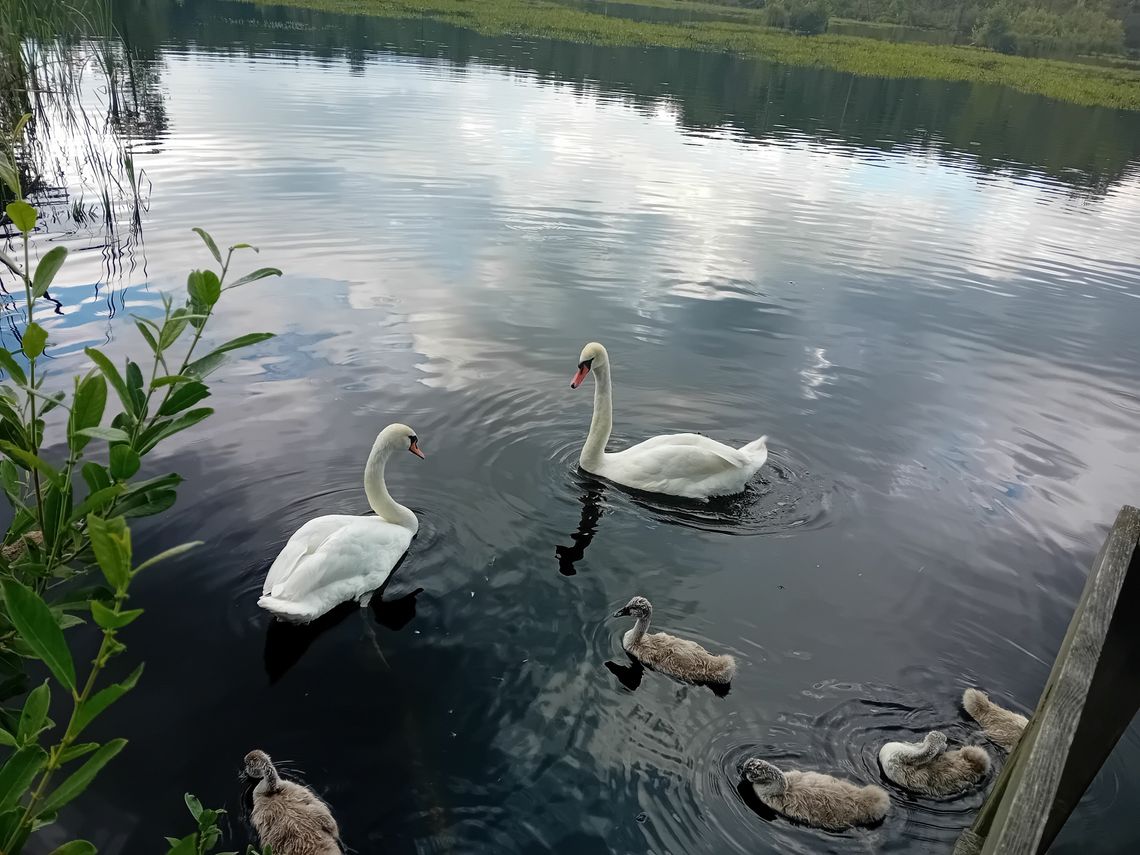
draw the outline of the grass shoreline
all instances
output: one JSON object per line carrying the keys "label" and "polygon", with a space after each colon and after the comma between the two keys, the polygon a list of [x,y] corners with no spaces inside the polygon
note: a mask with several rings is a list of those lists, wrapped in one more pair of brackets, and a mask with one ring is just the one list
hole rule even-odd
{"label": "grass shoreline", "polygon": [[[1003,85],[1020,91],[1087,106],[1140,111],[1140,71],[1008,55],[971,47],[888,42],[852,36],[825,35],[801,36],[747,22],[697,21],[686,23],[644,22],[606,16],[541,0],[248,0],[261,5],[282,5],[336,13],[396,17],[427,17],[492,36],[517,35],[609,46],[682,48],[726,53],[794,65],[814,66],[871,77],[931,79]],[[667,5],[659,0],[651,0],[643,5]]]}

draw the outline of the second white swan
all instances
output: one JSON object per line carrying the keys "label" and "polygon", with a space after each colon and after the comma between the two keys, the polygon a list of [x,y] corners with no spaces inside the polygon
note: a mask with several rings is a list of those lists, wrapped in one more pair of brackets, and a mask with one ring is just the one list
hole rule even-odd
{"label": "second white swan", "polygon": [[582,469],[622,485],[643,491],[699,499],[738,494],[767,461],[766,436],[737,449],[698,434],[688,433],[656,436],[621,451],[609,453],[605,451],[612,429],[612,391],[608,353],[601,344],[593,342],[584,346],[570,387],[576,389],[591,371],[595,376],[594,410],[589,432],[578,462]]}
{"label": "second white swan", "polygon": [[386,464],[393,451],[404,449],[423,459],[415,432],[408,426],[396,423],[384,428],[375,441],[365,466],[365,492],[375,516],[325,515],[309,521],[293,534],[268,571],[258,605],[284,620],[301,623],[311,622],[341,603],[356,598],[362,606],[367,605],[374,591],[384,583],[408,548],[418,528],[418,519],[412,511],[393,500],[383,479]]}

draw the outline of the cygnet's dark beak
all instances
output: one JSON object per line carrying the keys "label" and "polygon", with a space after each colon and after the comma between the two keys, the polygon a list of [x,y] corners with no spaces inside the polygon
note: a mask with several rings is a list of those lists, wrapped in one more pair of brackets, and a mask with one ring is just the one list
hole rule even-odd
{"label": "cygnet's dark beak", "polygon": [[627,616],[631,614],[629,607],[627,606],[615,612],[612,617],[616,618],[618,617]]}

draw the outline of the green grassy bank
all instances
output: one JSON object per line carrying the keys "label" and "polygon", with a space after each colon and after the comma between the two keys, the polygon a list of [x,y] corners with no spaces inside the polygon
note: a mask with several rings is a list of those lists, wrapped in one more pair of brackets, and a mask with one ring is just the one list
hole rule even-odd
{"label": "green grassy bank", "polygon": [[[923,78],[996,84],[1081,105],[1140,110],[1140,72],[1124,68],[1110,68],[1006,55],[968,47],[889,42],[846,36],[800,36],[745,21],[699,21],[688,23],[653,23],[610,17],[541,0],[251,0],[268,5],[285,5],[348,14],[366,14],[394,17],[428,17],[491,35],[520,35],[612,46],[655,46],[725,52],[790,64],[817,66],[869,76],[904,78]],[[652,6],[674,5],[660,0],[648,0]]]}

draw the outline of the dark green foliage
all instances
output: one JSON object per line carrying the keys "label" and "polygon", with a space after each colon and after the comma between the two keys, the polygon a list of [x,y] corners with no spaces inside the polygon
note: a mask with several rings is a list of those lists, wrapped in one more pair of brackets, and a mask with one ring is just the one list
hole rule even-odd
{"label": "dark green foliage", "polygon": [[[143,614],[141,609],[125,609],[132,581],[139,572],[196,545],[182,544],[137,564],[126,518],[158,513],[174,505],[180,476],[170,474],[132,482],[148,453],[164,440],[212,415],[210,408],[191,408],[211,394],[201,378],[227,358],[229,352],[266,340],[271,334],[254,332],[230,341],[197,360],[194,354],[224,291],[280,272],[266,267],[225,286],[233,253],[251,247],[236,244],[223,255],[207,232],[196,230],[221,269],[192,272],[183,306],[165,296],[162,321],[138,318],[137,326],[146,346],[147,359],[141,364],[128,358],[121,367],[99,350],[87,348],[91,369],[70,381],[71,392],[45,392],[41,364],[51,344],[50,332],[34,320],[36,305],[67,260],[61,247],[45,252],[32,270],[29,247],[39,212],[24,200],[19,174],[11,168],[18,135],[1,148],[0,176],[13,200],[5,206],[8,217],[21,234],[23,264],[0,252],[0,261],[23,287],[25,299],[21,357],[0,348],[0,366],[11,383],[0,385],[0,483],[12,510],[0,571],[0,854],[18,855],[34,831],[53,822],[58,811],[80,795],[126,744],[125,739],[80,743],[79,739],[96,718],[133,688],[142,672],[141,665],[123,682],[99,685],[106,664],[127,650],[117,634]],[[93,663],[75,661],[66,630],[89,620],[103,635]],[[180,851],[204,855],[218,842],[217,811],[201,811],[199,830]],[[54,678],[27,692],[26,660],[40,662]],[[63,435],[55,442],[46,441],[44,414],[57,407],[68,409],[68,417],[50,422]],[[105,584],[95,589],[61,585],[98,567]],[[47,718],[53,694],[67,702],[62,708],[68,719],[58,724]],[[56,851],[76,855],[95,852],[90,842],[75,840]],[[63,459],[44,459],[44,448],[64,448]]]}

